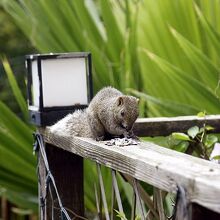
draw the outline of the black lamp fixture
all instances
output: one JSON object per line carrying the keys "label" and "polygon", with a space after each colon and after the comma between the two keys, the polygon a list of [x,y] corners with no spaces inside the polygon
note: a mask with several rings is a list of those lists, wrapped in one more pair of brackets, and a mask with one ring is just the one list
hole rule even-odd
{"label": "black lamp fixture", "polygon": [[87,107],[93,96],[91,65],[91,54],[87,52],[76,52],[78,53],[46,54],[42,54],[26,55],[26,65],[28,76],[27,75],[28,83],[27,81],[28,95],[28,103],[31,122],[38,126],[47,126],[53,124],[66,115],[77,109],[82,109]]}

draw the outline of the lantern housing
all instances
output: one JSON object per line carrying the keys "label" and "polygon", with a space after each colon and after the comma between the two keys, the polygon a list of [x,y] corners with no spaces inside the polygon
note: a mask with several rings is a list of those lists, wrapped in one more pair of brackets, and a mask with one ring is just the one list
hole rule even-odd
{"label": "lantern housing", "polygon": [[36,125],[41,126],[45,126],[53,124],[66,115],[78,109],[82,109],[87,107],[93,96],[91,62],[91,54],[87,52],[78,52],[76,53],[46,54],[41,54],[27,55],[26,58],[27,77],[28,81],[27,83],[28,97],[28,106],[31,122]]}

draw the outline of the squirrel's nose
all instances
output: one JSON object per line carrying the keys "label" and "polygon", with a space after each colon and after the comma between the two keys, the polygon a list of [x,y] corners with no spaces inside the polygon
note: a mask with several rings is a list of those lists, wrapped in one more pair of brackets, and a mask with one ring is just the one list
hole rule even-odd
{"label": "squirrel's nose", "polygon": [[129,131],[130,129],[128,125],[124,123],[122,123],[121,126],[123,128],[127,130],[125,131]]}
{"label": "squirrel's nose", "polygon": [[121,127],[127,130],[128,127],[125,123],[121,123]]}

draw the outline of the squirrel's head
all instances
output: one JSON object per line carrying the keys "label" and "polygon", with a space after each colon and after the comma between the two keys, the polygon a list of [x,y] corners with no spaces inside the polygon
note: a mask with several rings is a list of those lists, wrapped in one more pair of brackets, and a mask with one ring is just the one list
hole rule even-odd
{"label": "squirrel's head", "polygon": [[123,128],[128,131],[129,131],[132,129],[133,125],[137,118],[139,114],[138,106],[139,102],[139,99],[135,98],[136,97],[123,95],[116,99],[114,117],[118,124]]}

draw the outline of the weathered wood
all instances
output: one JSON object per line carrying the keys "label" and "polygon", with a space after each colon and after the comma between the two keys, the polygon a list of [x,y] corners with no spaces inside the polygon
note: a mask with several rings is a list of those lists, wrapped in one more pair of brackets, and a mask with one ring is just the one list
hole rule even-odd
{"label": "weathered wood", "polygon": [[1,196],[1,218],[4,220],[10,220],[11,217],[10,212],[11,205],[7,199],[3,196],[2,198]]}
{"label": "weathered wood", "polygon": [[121,147],[113,146],[109,147],[100,142],[85,138],[76,137],[65,135],[59,135],[51,133],[47,130],[41,130],[46,142],[54,145],[73,153],[92,160],[123,173],[127,174],[161,189],[170,192],[176,192],[177,183],[187,190],[187,195],[190,201],[197,203],[214,211],[220,213],[220,205],[219,201],[220,195],[220,168],[218,164],[215,164],[208,161],[161,147],[152,143],[142,142],[136,146],[131,146]]}
{"label": "weathered wood", "polygon": [[[54,177],[58,191],[64,207],[68,212],[71,217],[75,219],[80,219],[79,216],[84,216],[83,178],[83,160],[80,156],[72,154],[68,152],[54,146],[50,144],[46,144],[46,149],[47,157],[49,165],[51,172]],[[60,219],[60,214],[61,214],[57,198],[53,190],[53,186],[51,188],[53,199],[49,196],[49,190],[47,193],[47,197],[45,211],[44,216],[41,208],[41,219],[52,219],[56,220]],[[46,173],[43,162],[41,157],[39,157],[40,166],[41,188],[40,193],[45,197],[45,183]],[[54,218],[52,218],[52,207],[54,207]]]}
{"label": "weathered wood", "polygon": [[138,180],[134,179],[133,186],[136,196],[137,200],[137,205],[139,208],[140,212],[141,220],[145,220],[145,218],[143,206],[140,195],[140,193],[137,186],[137,181]]}
{"label": "weathered wood", "polygon": [[46,170],[41,153],[42,152],[38,152],[38,171],[39,175],[38,184],[38,190],[39,208],[39,219],[43,220],[46,219],[45,211],[46,209],[46,201],[45,203],[44,199],[46,195],[45,185],[46,183]]}
{"label": "weathered wood", "polygon": [[112,170],[112,179],[113,189],[115,193],[116,198],[118,206],[119,212],[124,213],[124,212],[121,199],[118,185],[116,177],[116,171],[114,170]]}
{"label": "weathered wood", "polygon": [[131,215],[131,220],[135,220],[136,212],[136,195],[134,189],[133,190],[133,196],[132,200]]}
{"label": "weathered wood", "polygon": [[[150,196],[144,189],[138,181],[137,186],[139,193],[140,191],[140,196],[143,201],[147,206],[151,212],[152,212],[156,219],[159,219],[159,216],[155,208],[154,207],[153,201],[151,200]],[[126,174],[123,174],[124,179],[134,188],[133,183],[134,185],[134,178]]]}
{"label": "weathered wood", "polygon": [[216,133],[220,133],[220,115],[208,115],[204,117],[190,116],[172,117],[144,118],[138,118],[134,125],[134,133],[138,136],[165,136],[169,135],[173,132],[183,132],[187,131],[190,127],[194,126],[198,125],[196,126],[202,127],[204,124],[212,126],[216,129],[211,132]]}
{"label": "weathered wood", "polygon": [[213,212],[210,210],[199,205],[194,203],[192,203],[191,206],[191,210],[192,214],[191,216],[191,220],[218,220],[220,219],[220,215],[218,213],[214,212]]}
{"label": "weathered wood", "polygon": [[109,215],[107,203],[105,190],[102,176],[101,172],[101,168],[100,164],[97,164],[97,168],[99,181],[101,191],[101,195],[104,208],[105,214],[105,216],[106,220],[110,220],[110,216]]}
{"label": "weathered wood", "polygon": [[155,197],[154,199],[156,200],[157,208],[159,214],[159,218],[160,220],[164,220],[166,219],[163,205],[163,200],[162,191],[159,189],[155,187],[154,188],[155,193]]}

